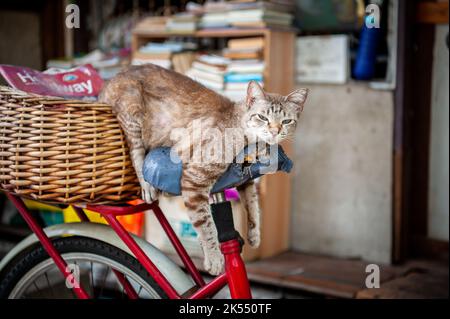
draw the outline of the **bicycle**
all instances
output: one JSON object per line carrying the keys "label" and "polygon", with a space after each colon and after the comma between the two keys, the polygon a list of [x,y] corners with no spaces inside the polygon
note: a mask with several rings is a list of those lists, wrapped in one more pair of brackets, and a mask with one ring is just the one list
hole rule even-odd
{"label": "bicycle", "polygon": [[[140,204],[135,206],[123,206],[87,205],[86,208],[103,216],[111,227],[95,223],[91,223],[81,207],[73,206],[82,223],[60,224],[43,229],[29,211],[20,197],[7,193],[8,197],[16,207],[34,234],[28,237],[7,254],[0,264],[0,298],[51,297],[55,298],[76,297],[80,299],[97,298],[126,297],[130,299],[145,298],[198,299],[211,297],[228,284],[232,298],[248,299],[252,297],[244,263],[240,255],[241,245],[239,234],[234,229],[230,202],[225,199],[225,194],[222,192],[212,195],[214,202],[211,207],[219,235],[220,247],[225,259],[225,272],[206,283],[161,210],[157,202]],[[184,265],[190,277],[185,274],[177,265],[152,245],[138,237],[129,234],[119,222],[117,216],[137,213],[147,210],[153,211]],[[75,277],[68,264],[76,265],[79,270],[78,281]],[[114,275],[115,281],[107,280]]]}

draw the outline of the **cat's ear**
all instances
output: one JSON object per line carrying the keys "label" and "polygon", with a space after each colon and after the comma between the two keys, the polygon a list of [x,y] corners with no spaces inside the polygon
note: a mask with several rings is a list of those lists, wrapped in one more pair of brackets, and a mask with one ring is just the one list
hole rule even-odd
{"label": "cat's ear", "polygon": [[307,98],[309,90],[306,88],[302,88],[294,91],[285,97],[285,100],[289,102],[293,103],[296,105],[299,112],[302,112],[304,104]]}
{"label": "cat's ear", "polygon": [[254,101],[263,100],[267,97],[266,96],[263,90],[259,84],[255,81],[250,81],[248,85],[247,92],[246,103],[248,107],[250,107],[256,102]]}

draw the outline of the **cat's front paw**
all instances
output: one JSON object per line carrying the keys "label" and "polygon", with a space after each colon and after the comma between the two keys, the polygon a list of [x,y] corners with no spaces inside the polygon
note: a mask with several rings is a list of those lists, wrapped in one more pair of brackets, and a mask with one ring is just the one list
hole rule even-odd
{"label": "cat's front paw", "polygon": [[157,189],[156,189],[146,181],[142,181],[144,182],[141,182],[142,196],[142,200],[143,200],[148,203],[151,203],[157,199],[158,193]]}
{"label": "cat's front paw", "polygon": [[212,275],[216,276],[224,272],[224,259],[223,255],[220,251],[219,249],[214,249],[205,253],[204,263],[204,267],[206,271],[210,273]]}
{"label": "cat's front paw", "polygon": [[254,228],[249,230],[247,238],[248,240],[249,245],[253,248],[258,248],[260,245],[260,233],[259,229]]}

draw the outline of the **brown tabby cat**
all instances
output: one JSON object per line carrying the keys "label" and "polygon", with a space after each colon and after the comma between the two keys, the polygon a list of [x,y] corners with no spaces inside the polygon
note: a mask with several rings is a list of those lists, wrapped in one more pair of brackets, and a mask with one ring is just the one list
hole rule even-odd
{"label": "brown tabby cat", "polygon": [[[276,144],[292,135],[294,131],[307,96],[307,89],[298,89],[287,96],[265,93],[256,82],[249,82],[246,101],[235,103],[181,74],[149,64],[144,66],[132,67],[122,72],[106,84],[100,96],[100,101],[111,104],[127,137],[133,164],[142,188],[142,198],[149,203],[157,198],[157,191],[143,179],[142,168],[146,152],[159,146],[177,147],[178,154],[187,148],[192,149],[195,138],[189,143],[182,145],[171,139],[171,132],[178,128],[185,128],[191,133],[195,120],[201,121],[202,128],[214,128],[223,133],[228,128],[236,128],[245,134],[246,143],[254,143],[258,138],[269,144]],[[223,257],[219,250],[216,228],[209,210],[209,193],[218,178],[225,172],[230,163],[203,163],[183,158],[183,170],[181,184],[183,199],[193,225],[199,236],[199,240],[204,252],[204,267],[212,274],[219,274],[223,269]],[[241,197],[248,212],[249,224],[248,241],[252,247],[258,247],[260,242],[260,212],[257,193],[253,183],[240,190]]]}

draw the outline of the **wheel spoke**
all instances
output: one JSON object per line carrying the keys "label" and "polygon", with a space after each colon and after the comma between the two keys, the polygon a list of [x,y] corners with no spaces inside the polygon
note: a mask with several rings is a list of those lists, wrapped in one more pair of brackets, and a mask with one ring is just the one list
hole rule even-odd
{"label": "wheel spoke", "polygon": [[101,297],[107,280],[110,270],[110,267],[107,266],[106,273],[103,279],[102,284],[100,288],[101,289],[99,295]]}
{"label": "wheel spoke", "polygon": [[48,276],[48,274],[46,271],[44,274],[47,282],[47,286],[51,292],[51,294],[55,299],[56,297],[56,295],[54,291],[53,287],[50,283]]}
{"label": "wheel spoke", "polygon": [[36,283],[36,281],[33,281],[33,284],[36,289],[35,291],[36,293],[40,293],[42,291],[38,286]]}
{"label": "wheel spoke", "polygon": [[95,293],[94,278],[93,267],[93,263],[94,262],[90,261],[90,277],[92,293],[93,298],[95,298]]}

